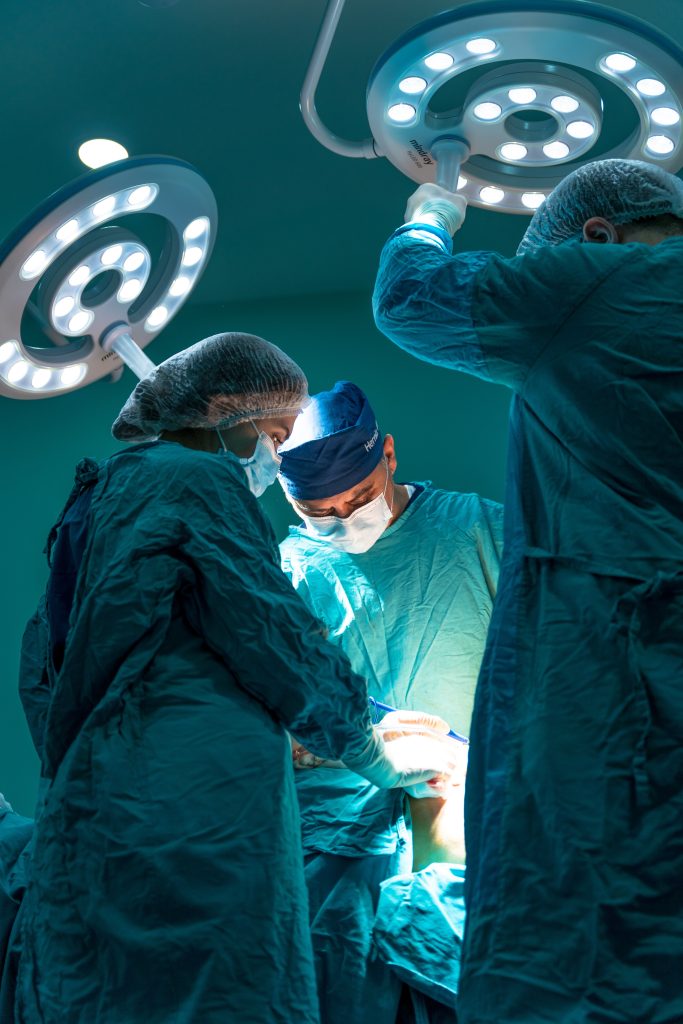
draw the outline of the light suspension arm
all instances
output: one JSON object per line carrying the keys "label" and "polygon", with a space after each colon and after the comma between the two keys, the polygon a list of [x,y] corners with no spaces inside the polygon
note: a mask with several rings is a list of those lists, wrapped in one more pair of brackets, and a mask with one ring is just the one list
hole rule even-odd
{"label": "light suspension arm", "polygon": [[341,156],[372,159],[380,155],[376,150],[374,141],[371,137],[359,142],[355,142],[341,138],[330,131],[322,121],[316,109],[315,100],[316,92],[346,0],[329,0],[304,81],[300,97],[300,105],[303,118],[310,132],[322,145]]}
{"label": "light suspension arm", "polygon": [[154,370],[156,365],[145,353],[129,334],[126,325],[120,324],[110,329],[102,340],[102,348],[106,351],[114,351],[133,372],[141,380]]}

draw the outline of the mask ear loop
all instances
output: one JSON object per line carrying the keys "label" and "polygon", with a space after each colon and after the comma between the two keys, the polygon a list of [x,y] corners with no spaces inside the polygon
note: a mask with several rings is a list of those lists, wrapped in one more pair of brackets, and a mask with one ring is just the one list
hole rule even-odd
{"label": "mask ear loop", "polygon": [[228,452],[228,449],[221,434],[219,429],[215,428],[218,437],[222,447],[224,451]]}
{"label": "mask ear loop", "polygon": [[[383,493],[383,497],[386,504],[386,490],[387,490],[390,477],[388,462],[386,455],[383,456],[385,462],[387,477],[385,487]],[[395,489],[396,488],[392,487],[392,501],[390,507],[387,502],[389,508],[391,516],[393,517],[393,507],[395,496]]]}

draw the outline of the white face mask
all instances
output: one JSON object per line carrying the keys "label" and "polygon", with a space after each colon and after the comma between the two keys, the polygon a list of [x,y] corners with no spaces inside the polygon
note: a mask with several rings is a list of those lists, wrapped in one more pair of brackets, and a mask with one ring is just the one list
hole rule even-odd
{"label": "white face mask", "polygon": [[389,481],[389,471],[387,465],[387,480],[383,493],[343,519],[336,516],[325,516],[313,517],[305,515],[297,506],[297,511],[305,522],[309,533],[345,552],[357,554],[367,552],[381,536],[392,516],[392,509],[388,504],[385,497]]}
{"label": "white face mask", "polygon": [[[281,458],[277,453],[272,438],[264,432],[260,432],[254,423],[250,421],[258,436],[255,449],[253,455],[248,458],[238,458],[238,461],[244,470],[246,475],[249,488],[256,497],[261,496],[269,486],[275,482],[280,468]],[[224,450],[229,451],[219,431],[217,432]]]}

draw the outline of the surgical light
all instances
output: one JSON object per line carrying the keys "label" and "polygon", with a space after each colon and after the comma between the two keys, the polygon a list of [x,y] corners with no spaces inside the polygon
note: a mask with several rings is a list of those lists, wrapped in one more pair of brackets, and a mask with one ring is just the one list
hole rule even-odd
{"label": "surgical light", "polygon": [[416,76],[412,76],[404,79],[399,83],[399,87],[400,91],[408,95],[419,94],[427,88],[427,83],[426,79]]}
{"label": "surgical light", "polygon": [[[683,165],[683,49],[668,35],[634,17],[590,0],[476,0],[426,19],[395,41],[374,65],[365,96],[371,136],[356,142],[331,133],[316,110],[315,94],[346,0],[329,0],[301,92],[301,110],[309,130],[327,148],[346,157],[374,159],[382,155],[416,183],[435,181],[452,192],[458,189],[468,203],[490,208],[488,187],[504,193],[495,205],[497,210],[529,216],[539,196],[546,197],[568,172],[595,158],[646,159],[675,174]],[[619,90],[635,116],[622,117],[613,96]],[[652,97],[662,96],[655,109],[668,112],[655,115]],[[510,155],[521,151],[513,146],[527,149],[521,160]],[[445,95],[453,96],[451,108],[444,109]]]}
{"label": "surgical light", "polygon": [[480,55],[485,55],[493,52],[496,48],[496,44],[494,40],[486,38],[478,38],[468,41],[466,44],[466,48],[471,54]]}
{"label": "surgical light", "polygon": [[636,60],[630,55],[623,53],[613,53],[604,58],[604,65],[610,70],[616,72],[623,73],[631,71],[636,65]]}
{"label": "surgical light", "polygon": [[437,52],[426,57],[424,63],[430,70],[441,71],[451,68],[454,64],[454,59],[450,54],[443,52]]}
{"label": "surgical light", "polygon": [[491,102],[483,102],[474,107],[474,116],[481,120],[488,121],[497,119],[502,114],[502,108],[497,103]]}
{"label": "surgical light", "polygon": [[664,83],[656,79],[648,78],[639,80],[636,84],[636,88],[643,96],[650,97],[657,97],[664,94],[666,91],[666,87]]}
{"label": "surgical light", "polygon": [[561,113],[573,113],[579,108],[579,101],[573,97],[564,95],[554,97],[551,101],[551,106],[554,111]]}
{"label": "surgical light", "polygon": [[545,200],[546,196],[542,193],[534,192],[527,192],[522,194],[521,200],[523,205],[528,209],[535,210],[539,208]]}
{"label": "surgical light", "polygon": [[128,152],[123,145],[113,140],[100,138],[85,141],[78,149],[78,155],[81,161],[88,167],[92,169],[97,169],[114,162],[128,158]]}
{"label": "surgical light", "polygon": [[569,146],[561,141],[554,141],[543,146],[543,152],[549,159],[556,160],[564,159],[569,154]]}
{"label": "surgical light", "polygon": [[666,136],[660,135],[655,135],[648,138],[646,148],[650,153],[658,155],[668,155],[674,150],[675,146],[673,140]]}
{"label": "surgical light", "polygon": [[504,197],[504,190],[491,186],[485,186],[480,191],[480,197],[483,202],[487,204],[496,204],[502,201]]}
{"label": "surgical light", "polygon": [[680,120],[680,115],[678,111],[672,108],[666,107],[661,107],[652,110],[651,115],[652,121],[659,126],[672,126],[677,124]]}
{"label": "surgical light", "polygon": [[[128,365],[139,378],[155,367],[143,350],[179,310],[193,290],[213,249],[217,208],[209,186],[191,166],[169,157],[143,157],[104,167],[64,187],[29,216],[6,240],[0,265],[0,395],[31,400],[59,394],[111,375],[116,379]],[[144,229],[143,216],[165,222],[165,240],[154,256],[129,223]],[[45,340],[35,339],[42,332]]]}
{"label": "surgical light", "polygon": [[595,130],[594,126],[589,122],[580,120],[571,122],[567,126],[567,134],[573,138],[578,139],[585,139],[590,137],[594,134]]}
{"label": "surgical light", "polygon": [[500,147],[500,152],[501,156],[508,160],[518,161],[524,159],[527,155],[527,149],[524,145],[517,143],[507,143]]}
{"label": "surgical light", "polygon": [[508,95],[509,98],[514,104],[527,105],[532,103],[536,100],[537,96],[536,90],[531,88],[514,88],[509,90]]}
{"label": "surgical light", "polygon": [[410,104],[404,103],[398,103],[389,107],[388,111],[388,115],[391,120],[398,123],[404,123],[412,120],[416,112],[416,108]]}

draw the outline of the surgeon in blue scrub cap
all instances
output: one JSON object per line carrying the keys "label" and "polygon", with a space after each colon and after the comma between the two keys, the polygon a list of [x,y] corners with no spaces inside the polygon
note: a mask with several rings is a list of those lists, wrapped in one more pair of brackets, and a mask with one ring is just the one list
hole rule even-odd
{"label": "surgeon in blue scrub cap", "polygon": [[[347,654],[355,670],[366,677],[371,696],[422,722],[443,720],[468,735],[474,691],[495,593],[502,542],[502,507],[476,495],[442,491],[427,483],[398,483],[395,438],[382,432],[364,391],[351,382],[343,381],[314,396],[281,449],[281,483],[301,522],[281,545],[282,566],[313,613],[326,624],[329,638]],[[323,1021],[329,1024],[394,1024],[400,1000],[413,1004],[421,1020],[434,999],[453,1008],[458,976],[457,953],[462,932],[462,888],[463,860],[462,785],[449,788],[448,797],[428,787],[409,796],[409,807],[401,793],[386,794],[350,773],[323,765],[313,769],[306,753],[296,749],[296,781],[301,815],[315,961]],[[436,939],[429,948],[415,949],[420,942],[424,930]],[[440,951],[445,945],[455,954],[445,959]],[[376,916],[382,886],[380,914]]]}
{"label": "surgeon in blue scrub cap", "polygon": [[613,1021],[670,1024],[683,1017],[683,509],[683,182],[659,167],[637,161],[601,160],[578,168],[559,185],[534,216],[513,260],[488,252],[454,252],[451,236],[464,221],[465,201],[434,186],[422,186],[409,202],[406,221],[383,249],[374,298],[375,322],[392,341],[420,358],[506,386],[512,391],[504,556],[497,598],[475,701],[466,803],[467,925],[458,1010],[459,1024],[606,1024]]}

